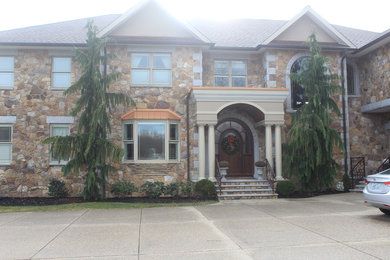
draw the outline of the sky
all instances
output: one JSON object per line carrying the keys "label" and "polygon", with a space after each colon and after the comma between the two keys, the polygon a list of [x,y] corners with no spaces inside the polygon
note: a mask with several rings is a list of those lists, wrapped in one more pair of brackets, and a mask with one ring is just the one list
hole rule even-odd
{"label": "sky", "polygon": [[[170,0],[158,0],[166,9],[179,19],[188,20],[194,18],[203,18],[219,20],[224,20],[244,18],[260,19],[289,20],[298,14],[305,6],[309,5],[321,16],[330,23],[350,27],[378,32],[382,32],[390,28],[390,0],[293,0]],[[14,0],[8,1],[4,0],[0,13],[0,31],[31,26],[109,14],[120,14],[125,12],[140,0],[62,0]]]}

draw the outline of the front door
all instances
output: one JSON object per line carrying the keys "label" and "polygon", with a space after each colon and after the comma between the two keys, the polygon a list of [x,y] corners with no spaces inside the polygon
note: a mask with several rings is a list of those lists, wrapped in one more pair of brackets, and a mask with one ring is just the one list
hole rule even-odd
{"label": "front door", "polygon": [[244,123],[239,120],[233,119],[229,119],[223,121],[216,126],[216,139],[217,155],[218,161],[227,161],[229,165],[227,173],[227,177],[248,177],[253,176],[253,140],[251,131]]}

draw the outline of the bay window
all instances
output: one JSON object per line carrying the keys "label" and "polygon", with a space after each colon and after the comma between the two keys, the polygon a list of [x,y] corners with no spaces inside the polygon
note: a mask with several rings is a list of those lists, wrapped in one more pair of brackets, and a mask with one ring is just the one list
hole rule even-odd
{"label": "bay window", "polygon": [[176,161],[180,159],[178,158],[179,152],[179,144],[178,123],[165,120],[161,121],[149,120],[143,120],[141,121],[128,121],[124,123],[124,128],[123,144],[125,152],[125,161],[142,161],[149,162],[153,161],[157,162],[172,161]]}

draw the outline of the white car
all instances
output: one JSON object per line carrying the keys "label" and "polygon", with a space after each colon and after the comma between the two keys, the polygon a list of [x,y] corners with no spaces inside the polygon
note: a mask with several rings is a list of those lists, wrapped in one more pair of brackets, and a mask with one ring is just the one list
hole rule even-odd
{"label": "white car", "polygon": [[366,176],[366,181],[367,185],[365,187],[363,191],[365,202],[370,204],[375,207],[376,207],[386,215],[390,215],[390,169],[388,169],[383,171],[376,174]]}

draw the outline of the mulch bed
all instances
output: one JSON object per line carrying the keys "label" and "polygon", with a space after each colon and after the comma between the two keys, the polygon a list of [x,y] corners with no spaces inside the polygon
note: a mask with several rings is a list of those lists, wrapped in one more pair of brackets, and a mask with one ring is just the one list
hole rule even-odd
{"label": "mulch bed", "polygon": [[[38,197],[20,198],[0,197],[0,206],[37,206],[56,205],[73,203],[94,202],[96,201],[87,201],[80,197],[57,198],[45,197]],[[110,198],[98,201],[101,202],[112,202],[135,203],[189,203],[199,202],[203,201],[198,199],[192,198],[160,198],[154,199],[142,197],[131,197],[127,198]]]}
{"label": "mulch bed", "polygon": [[329,191],[317,192],[305,192],[307,193],[301,192],[294,192],[292,195],[288,196],[284,196],[280,195],[277,197],[282,198],[308,198],[323,195],[330,195],[335,194],[346,193],[343,191],[327,190]]}

